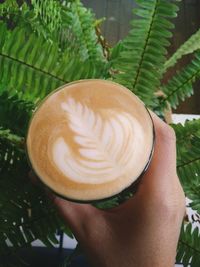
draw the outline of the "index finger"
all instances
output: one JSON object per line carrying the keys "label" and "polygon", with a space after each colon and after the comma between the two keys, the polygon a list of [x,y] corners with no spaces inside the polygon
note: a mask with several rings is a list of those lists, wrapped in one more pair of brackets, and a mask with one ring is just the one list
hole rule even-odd
{"label": "index finger", "polygon": [[150,165],[143,178],[139,190],[146,193],[152,192],[162,194],[166,194],[167,191],[171,191],[172,187],[175,188],[179,184],[179,180],[176,173],[176,139],[174,131],[171,127],[161,120],[159,117],[152,112],[151,113],[155,129],[156,140],[155,141],[154,153]]}

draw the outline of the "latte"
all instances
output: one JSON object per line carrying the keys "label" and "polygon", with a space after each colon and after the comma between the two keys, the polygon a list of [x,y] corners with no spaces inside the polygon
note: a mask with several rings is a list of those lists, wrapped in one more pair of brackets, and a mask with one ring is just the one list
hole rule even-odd
{"label": "latte", "polygon": [[120,85],[109,81],[101,80],[83,80],[68,84],[49,95],[40,105],[35,112],[30,124],[27,137],[27,151],[32,166],[35,172],[41,180],[46,185],[59,195],[72,200],[84,202],[104,199],[116,195],[133,184],[143,172],[150,160],[152,154],[154,137],[152,120],[147,110],[142,102],[132,93],[127,89]]}

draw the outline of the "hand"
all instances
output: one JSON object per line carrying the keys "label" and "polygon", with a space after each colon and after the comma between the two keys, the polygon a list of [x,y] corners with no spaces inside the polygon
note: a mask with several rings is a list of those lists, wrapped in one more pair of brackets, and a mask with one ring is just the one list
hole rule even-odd
{"label": "hand", "polygon": [[77,204],[55,197],[54,201],[64,218],[71,228],[77,239],[85,251],[93,266],[100,267],[169,267],[174,266],[177,246],[182,221],[185,211],[185,199],[183,191],[176,173],[176,146],[175,135],[172,129],[158,118],[155,114],[152,114],[155,127],[156,137],[155,150],[152,161],[147,172],[144,176],[137,192],[130,200],[111,210],[99,210],[92,206],[87,204]]}

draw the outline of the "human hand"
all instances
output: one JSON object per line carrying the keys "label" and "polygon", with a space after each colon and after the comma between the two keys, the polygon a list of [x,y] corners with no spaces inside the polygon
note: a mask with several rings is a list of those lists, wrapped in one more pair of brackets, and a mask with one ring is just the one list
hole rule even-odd
{"label": "human hand", "polygon": [[55,197],[54,201],[62,215],[71,228],[75,236],[84,250],[93,266],[98,267],[167,267],[174,266],[177,246],[182,221],[185,211],[185,197],[176,172],[176,146],[175,135],[172,129],[166,124],[159,119],[156,115],[152,113],[156,135],[155,149],[152,161],[147,171],[143,177],[137,192],[131,199],[116,208],[109,210],[100,210],[88,204],[77,204]]}

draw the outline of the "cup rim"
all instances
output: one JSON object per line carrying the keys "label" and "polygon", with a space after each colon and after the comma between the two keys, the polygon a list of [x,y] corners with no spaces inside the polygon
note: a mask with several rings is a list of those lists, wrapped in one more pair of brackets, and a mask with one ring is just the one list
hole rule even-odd
{"label": "cup rim", "polygon": [[[38,179],[43,186],[51,192],[60,197],[66,200],[82,204],[99,204],[117,197],[123,194],[131,192],[136,191],[144,174],[145,174],[151,162],[153,156],[156,136],[154,123],[151,115],[150,112],[142,100],[135,94],[130,90],[124,86],[118,83],[114,82],[110,80],[100,79],[81,79],[79,80],[70,82],[66,84],[64,84],[52,91],[48,94],[36,104],[36,106],[31,115],[31,117],[28,124],[26,137],[25,138],[25,151],[28,162],[29,165],[34,174],[38,177]],[[114,84],[119,86],[133,94],[145,108],[150,118],[152,126],[152,147],[149,156],[148,160],[139,176],[137,177],[131,185],[129,185],[119,192],[118,193],[111,196],[106,197],[98,199],[86,200],[79,200],[68,197],[61,194],[57,192],[45,183],[34,168],[33,168],[31,160],[29,155],[27,141],[30,127],[35,114],[39,110],[42,105],[50,96],[66,87],[70,86],[71,85],[83,82],[87,82],[90,81],[102,81]]]}

